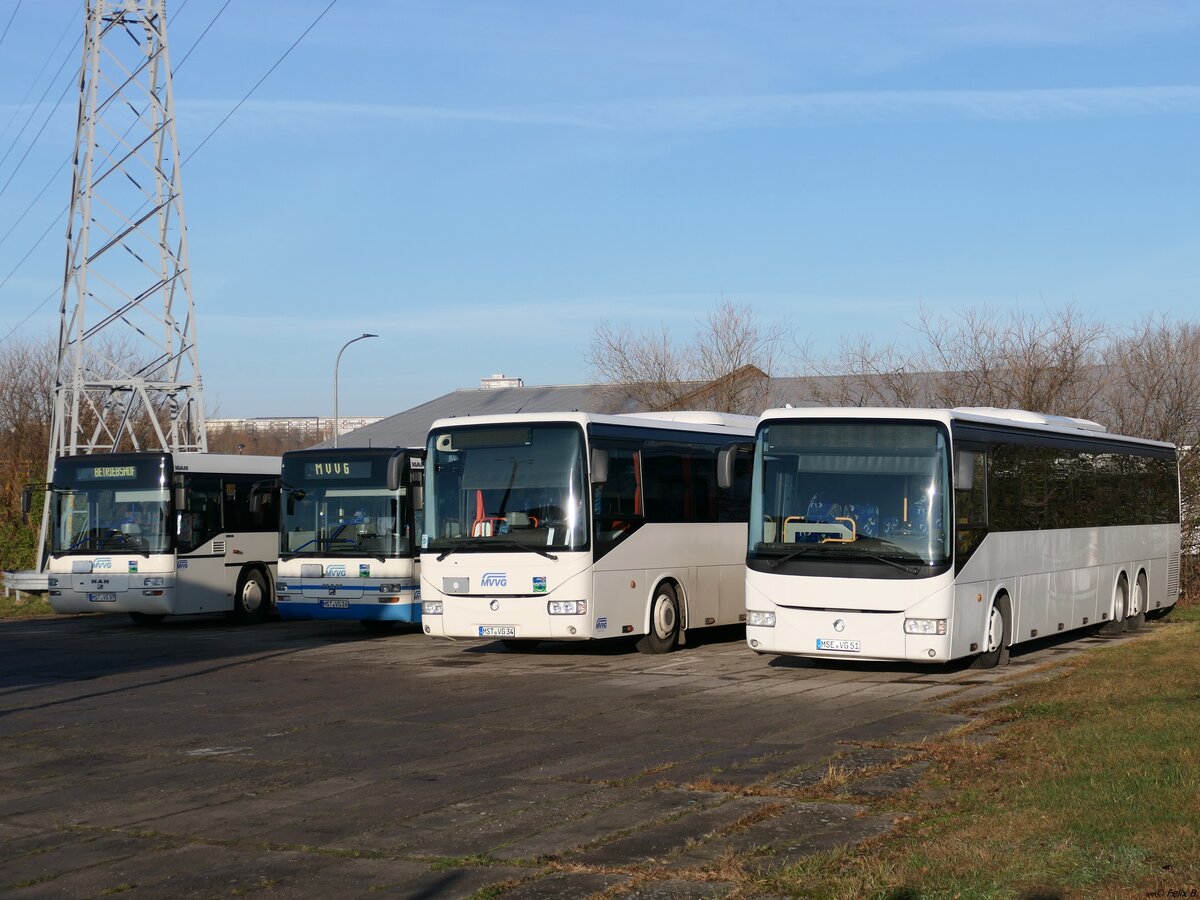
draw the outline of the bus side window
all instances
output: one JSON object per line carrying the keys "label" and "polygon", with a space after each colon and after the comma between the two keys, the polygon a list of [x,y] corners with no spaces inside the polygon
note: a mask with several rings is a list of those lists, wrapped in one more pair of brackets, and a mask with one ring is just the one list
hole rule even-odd
{"label": "bus side window", "polygon": [[954,493],[956,532],[956,571],[960,570],[982,541],[987,532],[988,521],[987,502],[987,454],[983,450],[959,449],[955,455],[955,489]]}

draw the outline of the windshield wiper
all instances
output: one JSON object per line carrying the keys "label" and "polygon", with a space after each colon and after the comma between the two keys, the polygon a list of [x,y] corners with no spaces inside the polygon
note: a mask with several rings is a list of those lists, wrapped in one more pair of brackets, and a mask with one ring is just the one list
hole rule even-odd
{"label": "windshield wiper", "polygon": [[797,557],[810,551],[814,547],[820,545],[810,544],[798,548],[768,564],[768,569],[773,570],[783,564]]}
{"label": "windshield wiper", "polygon": [[855,553],[854,555],[887,564],[908,574],[917,575],[920,571],[917,567],[908,565],[892,559],[874,554],[862,552],[863,553]]}
{"label": "windshield wiper", "polygon": [[558,556],[540,548],[536,545],[528,545],[517,541],[507,540],[497,542],[506,546],[537,553],[542,556],[551,560],[557,560]]}
{"label": "windshield wiper", "polygon": [[489,538],[484,542],[466,544],[448,548],[436,557],[436,561],[440,562],[452,553],[468,549],[479,552],[486,552],[498,545],[503,547],[534,552],[551,560],[558,560],[558,556],[540,548],[535,545],[527,545],[520,542],[509,540],[501,540],[494,538]]}

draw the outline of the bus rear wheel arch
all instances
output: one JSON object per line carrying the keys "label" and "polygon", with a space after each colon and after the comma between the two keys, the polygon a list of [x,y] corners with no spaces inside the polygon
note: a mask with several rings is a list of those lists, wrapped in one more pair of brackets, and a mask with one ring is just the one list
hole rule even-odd
{"label": "bus rear wheel arch", "polygon": [[259,568],[251,567],[244,570],[239,578],[234,596],[234,608],[228,613],[228,617],[237,624],[247,625],[260,623],[266,618],[271,608],[268,576]]}
{"label": "bus rear wheel arch", "polygon": [[678,640],[681,622],[679,596],[678,588],[673,582],[665,580],[658,584],[652,594],[650,610],[649,632],[638,640],[636,646],[639,651],[650,654],[659,654],[668,652],[674,648]]}
{"label": "bus rear wheel arch", "polygon": [[1007,594],[1001,593],[994,599],[986,621],[982,652],[972,660],[971,667],[978,669],[990,669],[1007,664],[1009,660],[1009,646],[1012,629],[1011,603]]}
{"label": "bus rear wheel arch", "polygon": [[1124,625],[1125,631],[1136,631],[1144,625],[1146,618],[1146,609],[1148,596],[1146,575],[1144,571],[1139,571],[1134,580],[1134,584],[1129,598]]}

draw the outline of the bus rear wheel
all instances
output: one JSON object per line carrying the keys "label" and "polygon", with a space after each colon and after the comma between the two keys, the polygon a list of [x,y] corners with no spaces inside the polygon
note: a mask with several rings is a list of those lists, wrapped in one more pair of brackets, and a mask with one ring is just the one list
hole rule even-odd
{"label": "bus rear wheel", "polygon": [[245,625],[257,624],[265,619],[270,607],[266,577],[258,569],[251,569],[244,573],[238,584],[234,599],[234,609],[226,615],[235,623]]}
{"label": "bus rear wheel", "polygon": [[993,603],[988,619],[984,650],[972,660],[971,667],[977,669],[992,669],[1008,663],[1009,653],[1007,643],[1010,627],[1007,598],[1001,596]]}
{"label": "bus rear wheel", "polygon": [[165,618],[165,614],[153,614],[141,612],[130,612],[129,615],[133,622],[141,626],[155,626],[160,624]]}
{"label": "bus rear wheel", "polygon": [[655,591],[650,612],[650,630],[648,634],[639,639],[636,646],[639,651],[650,654],[659,654],[668,652],[673,649],[677,641],[680,623],[679,606],[676,591],[670,583],[663,582]]}

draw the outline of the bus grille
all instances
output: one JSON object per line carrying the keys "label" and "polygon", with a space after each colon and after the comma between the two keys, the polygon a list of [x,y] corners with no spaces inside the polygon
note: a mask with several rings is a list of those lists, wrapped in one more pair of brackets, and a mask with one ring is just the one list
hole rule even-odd
{"label": "bus grille", "polygon": [[1180,567],[1180,557],[1177,555],[1172,555],[1168,560],[1167,585],[1167,592],[1168,598],[1173,600],[1177,598],[1179,589]]}

